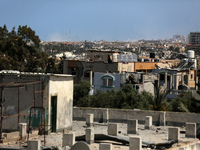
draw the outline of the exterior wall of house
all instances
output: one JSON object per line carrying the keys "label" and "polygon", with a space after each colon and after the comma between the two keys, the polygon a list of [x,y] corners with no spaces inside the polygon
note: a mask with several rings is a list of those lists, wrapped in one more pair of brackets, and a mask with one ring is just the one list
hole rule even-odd
{"label": "exterior wall of house", "polygon": [[158,65],[158,62],[135,62],[135,65],[134,72],[150,72],[154,69],[156,69],[155,65]]}
{"label": "exterior wall of house", "polygon": [[88,62],[89,61],[102,61],[107,63],[110,59],[112,62],[114,62],[113,59],[113,55],[118,54],[117,52],[109,51],[90,51],[90,49],[87,53]]}
{"label": "exterior wall of house", "polygon": [[[94,92],[95,94],[97,90],[105,91],[113,89],[118,90],[120,89],[121,83],[121,74],[105,73],[94,73]],[[113,86],[104,86],[103,83],[103,76],[105,76],[108,75],[114,77],[113,82]]]}
{"label": "exterior wall of house", "polygon": [[177,85],[179,85],[185,83],[186,84],[184,81],[184,76],[187,76],[187,80],[186,83],[187,81],[187,86],[191,88],[195,88],[195,83],[196,85],[195,79],[196,81],[195,77],[196,79],[196,70],[188,70],[190,71],[186,70],[184,72],[184,70],[180,72],[178,72]]}
{"label": "exterior wall of house", "polygon": [[158,62],[158,66],[161,68],[171,68],[175,66],[177,66],[178,63],[180,63],[180,60],[161,60],[161,62]]}
{"label": "exterior wall of house", "polygon": [[[51,108],[51,97],[53,96],[57,96],[57,112],[56,129],[58,130],[65,129],[63,128],[71,129],[72,127],[72,115],[73,109],[72,111],[73,103],[73,80],[72,76],[66,76],[58,75],[60,76],[55,75],[51,75],[50,77],[49,84],[49,108],[50,108]],[[48,119],[49,120],[48,124],[50,124],[50,121],[51,119],[49,115]],[[51,113],[51,110],[49,109],[49,114]]]}
{"label": "exterior wall of house", "polygon": [[119,62],[118,65],[118,69],[117,69],[119,73],[124,72],[134,72],[134,62],[122,63],[124,62]]}
{"label": "exterior wall of house", "polygon": [[140,85],[142,86],[138,86],[141,88],[139,88],[139,92],[146,91],[153,94],[154,96],[154,84],[151,82],[147,82],[143,84]]}
{"label": "exterior wall of house", "polygon": [[[14,116],[12,117],[8,117],[3,119],[3,130],[7,131],[18,130],[18,115],[17,117],[18,111],[18,106],[20,107],[20,123],[29,123],[29,120],[30,106],[34,106],[34,85],[35,87],[35,91],[41,91],[42,89],[42,85],[41,83],[37,83],[35,84],[29,84],[23,87],[19,88],[19,95],[18,92],[18,87],[6,88],[4,89],[5,93],[4,98],[5,96],[5,99],[3,105],[3,116]],[[11,75],[7,75],[3,74],[5,75],[0,75],[0,83],[17,82],[38,81],[45,81],[45,86],[47,83],[49,77],[45,76],[41,77],[37,75],[32,75],[31,77],[26,75],[17,75],[15,74]],[[35,96],[35,106],[42,106],[42,93],[36,93]],[[40,121],[39,117],[34,118],[32,114],[31,124],[33,125],[37,125]],[[39,116],[41,112],[39,109],[35,111],[35,116]],[[19,106],[18,103],[18,95],[20,101]],[[46,79],[48,79],[47,80],[43,80]]]}

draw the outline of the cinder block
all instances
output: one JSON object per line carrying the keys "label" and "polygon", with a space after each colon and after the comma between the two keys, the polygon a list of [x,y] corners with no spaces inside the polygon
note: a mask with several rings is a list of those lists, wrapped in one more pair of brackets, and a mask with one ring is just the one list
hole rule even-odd
{"label": "cinder block", "polygon": [[99,150],[112,150],[112,144],[106,143],[100,143],[99,148]]}
{"label": "cinder block", "polygon": [[159,116],[160,121],[159,119],[160,125],[161,126],[165,126],[166,124],[166,117],[165,119],[166,112],[160,112],[160,118]]}
{"label": "cinder block", "polygon": [[40,150],[41,148],[41,141],[39,140],[29,140],[28,143],[28,150]]}
{"label": "cinder block", "polygon": [[142,141],[140,137],[138,137],[130,136],[129,139],[129,150],[142,150]]}
{"label": "cinder block", "polygon": [[86,130],[85,141],[89,144],[95,143],[94,142],[94,130],[91,126],[90,128],[86,128]]}
{"label": "cinder block", "polygon": [[108,135],[110,135],[117,136],[118,134],[118,125],[116,124],[110,124],[112,123],[108,124]]}
{"label": "cinder block", "polygon": [[107,110],[103,111],[103,122],[108,123],[109,121],[109,109],[105,109]]}
{"label": "cinder block", "polygon": [[69,146],[71,147],[72,146],[75,144],[75,133],[65,133],[67,134],[63,134],[63,140],[62,147]]}
{"label": "cinder block", "polygon": [[196,123],[186,122],[186,137],[192,138],[196,138]]}
{"label": "cinder block", "polygon": [[130,119],[131,120],[127,120],[127,133],[130,134],[137,134],[138,132],[138,120]]}
{"label": "cinder block", "polygon": [[86,117],[86,123],[87,127],[92,127],[93,125],[94,115],[92,114],[87,114]]}
{"label": "cinder block", "polygon": [[27,123],[19,123],[19,135],[21,140],[25,140],[27,136]]}
{"label": "cinder block", "polygon": [[173,127],[175,128],[169,128],[168,131],[168,138],[169,142],[171,140],[177,141],[175,142],[179,141],[180,137],[180,129],[177,127]]}
{"label": "cinder block", "polygon": [[152,129],[152,116],[146,116],[145,121],[145,129]]}

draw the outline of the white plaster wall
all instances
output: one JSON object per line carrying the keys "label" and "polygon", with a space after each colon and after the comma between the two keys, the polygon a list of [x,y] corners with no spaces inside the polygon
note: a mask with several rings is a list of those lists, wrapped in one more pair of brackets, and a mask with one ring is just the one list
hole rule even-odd
{"label": "white plaster wall", "polygon": [[[51,96],[57,96],[57,120],[56,129],[58,130],[66,128],[70,128],[69,129],[72,127],[72,123],[73,105],[73,77],[71,76],[50,76],[49,85],[49,108],[52,108],[51,107]],[[50,123],[50,117],[52,117],[49,115],[49,125]],[[50,114],[50,109],[49,110],[49,114]]]}

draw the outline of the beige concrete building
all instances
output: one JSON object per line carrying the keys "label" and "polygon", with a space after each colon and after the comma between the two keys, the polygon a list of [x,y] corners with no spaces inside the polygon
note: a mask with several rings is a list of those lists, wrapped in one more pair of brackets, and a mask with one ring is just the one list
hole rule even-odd
{"label": "beige concrete building", "polygon": [[1,124],[2,124],[0,132],[7,131],[13,131],[18,130],[18,123],[26,123],[31,128],[37,128],[44,129],[50,132],[55,132],[64,129],[72,129],[72,118],[73,96],[73,75],[53,74],[45,74],[17,73],[4,73],[6,72],[0,74],[1,97],[4,101],[1,101],[1,117],[2,115]]}

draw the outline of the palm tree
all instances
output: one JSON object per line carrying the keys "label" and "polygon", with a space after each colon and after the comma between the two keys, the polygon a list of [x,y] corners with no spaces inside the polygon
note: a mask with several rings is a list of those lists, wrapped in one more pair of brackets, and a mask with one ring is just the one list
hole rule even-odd
{"label": "palm tree", "polygon": [[151,106],[152,111],[153,110],[162,111],[166,111],[167,109],[167,102],[168,104],[167,100],[167,96],[170,92],[172,90],[168,90],[164,89],[163,91],[160,87],[155,89],[155,93],[152,99],[151,98],[149,102]]}

